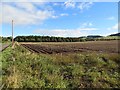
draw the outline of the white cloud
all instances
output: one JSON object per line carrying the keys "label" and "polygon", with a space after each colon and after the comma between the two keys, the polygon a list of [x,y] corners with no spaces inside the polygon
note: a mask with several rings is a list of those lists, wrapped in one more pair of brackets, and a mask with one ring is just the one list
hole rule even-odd
{"label": "white cloud", "polygon": [[33,33],[38,34],[52,36],[66,37],[76,37],[89,35],[89,33],[90,31],[99,30],[98,28],[90,27],[90,26],[94,25],[90,22],[86,22],[88,23],[83,23],[82,26],[78,27],[80,28],[70,29],[50,29],[52,30],[46,29],[42,29],[34,30]]}
{"label": "white cloud", "polygon": [[69,0],[64,3],[64,4],[66,8],[76,8],[81,10],[82,11],[85,9],[89,9],[93,4],[93,2],[74,2],[73,0]]}
{"label": "white cloud", "polygon": [[37,34],[45,35],[52,36],[66,37],[77,37],[87,35],[86,31],[99,30],[96,28],[79,28],[75,29],[60,29],[46,30],[34,30],[34,33]]}
{"label": "white cloud", "polygon": [[1,0],[1,2],[48,2],[50,0]]}
{"label": "white cloud", "polygon": [[[0,0],[3,2],[27,2],[25,1],[32,2],[65,2],[67,0]],[[71,0],[77,2],[77,1],[82,2],[87,2],[91,1],[96,2],[119,2],[119,0]]]}
{"label": "white cloud", "polygon": [[53,14],[52,18],[55,19],[59,17],[60,16],[54,15]]}
{"label": "white cloud", "polygon": [[54,11],[52,10],[38,10],[37,8],[33,3],[29,2],[30,3],[26,2],[28,3],[4,3],[3,6],[2,12],[0,12],[0,15],[1,13],[3,17],[2,22],[5,23],[11,23],[12,18],[13,19],[15,23],[16,24],[23,25],[34,24],[38,24],[43,23],[43,21],[49,18],[54,18]]}
{"label": "white cloud", "polygon": [[57,6],[62,5],[60,3],[56,2],[53,3],[54,6]]}
{"label": "white cloud", "polygon": [[97,28],[79,28],[79,30],[89,31],[98,30]]}
{"label": "white cloud", "polygon": [[83,2],[79,4],[78,8],[82,11],[85,9],[89,9],[93,4],[92,2]]}
{"label": "white cloud", "polygon": [[[115,24],[115,25],[109,28],[106,29],[108,30],[118,30],[118,24]],[[120,25],[120,24],[119,23],[119,25]]]}
{"label": "white cloud", "polygon": [[77,3],[73,2],[73,0],[69,0],[64,3],[64,4],[66,8],[75,8],[75,4]]}
{"label": "white cloud", "polygon": [[14,3],[17,8],[24,9],[26,11],[31,12],[36,11],[36,10],[35,6],[31,3]]}
{"label": "white cloud", "polygon": [[89,26],[92,26],[94,24],[90,23],[89,22]]}
{"label": "white cloud", "polygon": [[86,22],[82,24],[81,23],[81,27],[90,27],[94,25],[90,22]]}
{"label": "white cloud", "polygon": [[62,13],[58,15],[53,15],[52,18],[56,19],[57,18],[65,16],[66,16],[70,15],[66,13]]}
{"label": "white cloud", "polygon": [[109,35],[118,33],[118,31],[114,31],[114,33],[112,30],[111,32],[103,34],[103,36],[108,36]]}
{"label": "white cloud", "polygon": [[[2,12],[0,12],[0,15],[4,16],[3,17],[2,19],[0,16],[0,24],[3,23],[11,23],[11,20],[14,20],[15,24],[20,25],[27,25],[36,24],[40,24],[44,22],[44,20],[51,18],[55,19],[61,16],[66,16],[70,15],[66,13],[62,13],[59,15],[54,15],[55,13],[53,9],[51,8],[53,7],[45,6],[46,5],[44,4],[48,2],[39,2],[40,3],[32,2],[28,2],[28,0],[24,0],[27,2],[20,2],[8,3],[10,2],[4,3],[2,5]],[[74,8],[75,6],[75,2],[72,2],[72,0],[70,0],[64,3],[66,7],[70,7]],[[38,10],[37,7],[37,6],[41,7],[40,6],[44,9]]]}
{"label": "white cloud", "polygon": [[73,36],[77,36],[81,35],[81,32],[78,30],[69,30],[65,29],[67,30],[56,29],[54,30],[35,30],[34,33],[37,34],[35,33],[39,34],[51,36],[57,36],[61,37],[61,36],[65,37],[70,36],[68,37]]}
{"label": "white cloud", "polygon": [[61,13],[60,16],[68,16],[68,14],[66,13]]}
{"label": "white cloud", "polygon": [[111,16],[111,17],[106,18],[109,20],[115,20],[115,17]]}

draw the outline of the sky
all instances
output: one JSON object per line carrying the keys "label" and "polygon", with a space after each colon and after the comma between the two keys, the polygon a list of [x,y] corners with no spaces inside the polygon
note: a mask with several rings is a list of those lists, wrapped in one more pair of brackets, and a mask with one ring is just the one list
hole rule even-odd
{"label": "sky", "polygon": [[0,34],[0,35],[5,36],[11,36],[12,32],[11,27],[12,29],[11,23],[13,19],[14,21],[14,37],[19,36],[26,35],[24,36],[31,35],[51,36],[68,37],[77,37],[91,35],[100,35],[104,36],[116,33],[118,32],[118,2],[72,2],[69,0],[70,1],[60,2],[4,2],[0,3],[0,4],[2,7],[0,10],[0,19],[0,25],[2,25],[2,30]]}

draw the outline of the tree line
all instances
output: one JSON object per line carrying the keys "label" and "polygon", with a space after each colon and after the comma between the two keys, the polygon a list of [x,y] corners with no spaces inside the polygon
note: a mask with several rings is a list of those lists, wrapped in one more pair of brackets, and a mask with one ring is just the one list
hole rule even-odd
{"label": "tree line", "polygon": [[103,37],[101,36],[94,35],[94,36],[80,37],[61,37],[47,36],[18,36],[14,38],[15,41],[20,42],[80,42],[89,41],[93,41],[101,40],[103,39],[99,39]]}
{"label": "tree line", "polygon": [[[61,37],[47,36],[18,36],[14,38],[14,41],[21,42],[77,42],[92,41],[99,41],[114,40],[120,40],[120,37],[113,37],[115,36],[111,37],[113,36],[105,37],[97,35],[88,35],[90,36],[76,37]],[[1,37],[1,41],[3,42],[7,42],[12,41],[12,37]]]}
{"label": "tree line", "polygon": [[20,42],[76,42],[83,41],[83,39],[79,38],[75,37],[77,38],[73,37],[60,37],[46,36],[18,36],[13,40]]}
{"label": "tree line", "polygon": [[12,41],[12,37],[4,37],[0,36],[0,40],[2,43],[7,42],[11,42]]}

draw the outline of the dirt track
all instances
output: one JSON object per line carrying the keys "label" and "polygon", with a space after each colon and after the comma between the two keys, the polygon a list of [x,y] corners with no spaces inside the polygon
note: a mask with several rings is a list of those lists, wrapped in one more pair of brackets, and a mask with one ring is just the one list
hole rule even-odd
{"label": "dirt track", "polygon": [[0,52],[7,48],[10,44],[0,44]]}

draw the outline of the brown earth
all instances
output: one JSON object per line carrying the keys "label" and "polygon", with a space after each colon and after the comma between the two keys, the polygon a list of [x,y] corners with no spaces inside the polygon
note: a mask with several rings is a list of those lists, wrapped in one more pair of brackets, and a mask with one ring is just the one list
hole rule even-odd
{"label": "brown earth", "polygon": [[48,54],[59,53],[67,53],[82,52],[96,52],[105,53],[103,52],[108,53],[119,53],[120,51],[118,47],[119,47],[119,43],[117,42],[120,42],[120,41],[116,40],[112,40],[114,41],[97,41],[81,42],[67,42],[69,43],[65,42],[64,43],[62,42],[63,43],[58,42],[58,43],[53,42],[52,44],[52,42],[48,43],[49,42],[45,43],[41,42],[42,43],[21,43],[22,46],[33,52],[40,53]]}

